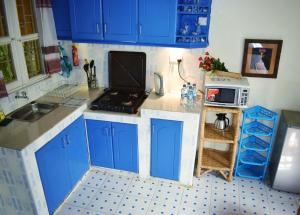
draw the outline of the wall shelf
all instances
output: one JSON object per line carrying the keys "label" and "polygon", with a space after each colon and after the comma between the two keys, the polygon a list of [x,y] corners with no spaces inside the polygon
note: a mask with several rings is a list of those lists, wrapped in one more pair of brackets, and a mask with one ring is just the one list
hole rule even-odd
{"label": "wall shelf", "polygon": [[[235,160],[236,155],[238,138],[240,131],[240,122],[241,110],[237,108],[229,108],[208,106],[204,106],[202,113],[200,140],[198,151],[198,159],[197,163],[196,176],[199,177],[205,173],[211,171],[218,171],[226,180],[231,181],[232,179],[233,171]],[[207,112],[228,113],[232,114],[231,124],[225,131],[221,131],[215,128],[214,129],[214,124],[206,122],[206,118]],[[229,149],[227,151],[223,151],[204,147],[205,142],[212,142],[220,144],[227,144]]]}

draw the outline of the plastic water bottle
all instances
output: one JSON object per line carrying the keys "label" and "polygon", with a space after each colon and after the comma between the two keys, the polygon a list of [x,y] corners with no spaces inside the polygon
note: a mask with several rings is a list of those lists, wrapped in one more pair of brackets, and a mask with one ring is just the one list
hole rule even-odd
{"label": "plastic water bottle", "polygon": [[181,104],[184,104],[182,105],[186,104],[187,94],[187,88],[186,84],[183,84],[182,88],[181,89]]}
{"label": "plastic water bottle", "polygon": [[193,96],[194,98],[193,91],[193,87],[190,85],[188,88],[187,99],[189,104],[192,104],[193,102]]}
{"label": "plastic water bottle", "polygon": [[197,95],[197,89],[196,84],[193,84],[192,88],[193,92],[193,100],[196,101]]}

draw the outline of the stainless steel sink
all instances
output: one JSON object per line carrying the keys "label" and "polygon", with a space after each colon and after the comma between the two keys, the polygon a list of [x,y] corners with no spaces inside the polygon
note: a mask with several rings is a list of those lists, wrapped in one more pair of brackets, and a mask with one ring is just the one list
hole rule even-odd
{"label": "stainless steel sink", "polygon": [[37,120],[46,115],[58,107],[59,105],[55,103],[37,102],[31,102],[31,103],[24,106],[13,112],[10,116],[11,118],[15,119],[29,122],[33,122]]}

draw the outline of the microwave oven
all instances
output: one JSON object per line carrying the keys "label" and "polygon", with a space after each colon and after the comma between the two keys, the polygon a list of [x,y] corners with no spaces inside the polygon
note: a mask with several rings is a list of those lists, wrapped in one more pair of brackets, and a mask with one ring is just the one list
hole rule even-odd
{"label": "microwave oven", "polygon": [[205,92],[204,105],[216,106],[231,107],[246,108],[249,100],[249,90],[250,92],[249,84],[247,78],[242,78],[238,79],[225,77],[220,77],[216,76],[212,77],[206,75],[205,80],[204,88]]}

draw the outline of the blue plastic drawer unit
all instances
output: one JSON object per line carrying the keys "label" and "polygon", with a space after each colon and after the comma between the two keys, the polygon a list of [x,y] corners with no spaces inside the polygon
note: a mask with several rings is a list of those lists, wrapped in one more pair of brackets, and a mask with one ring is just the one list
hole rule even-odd
{"label": "blue plastic drawer unit", "polygon": [[243,111],[243,121],[241,129],[241,133],[239,142],[239,146],[236,163],[235,176],[238,176],[247,178],[263,180],[265,177],[267,167],[269,162],[269,158],[275,134],[277,122],[277,113],[274,112],[260,106],[257,106],[250,108]]}
{"label": "blue plastic drawer unit", "polygon": [[152,132],[151,133],[151,176],[169,179],[174,180],[179,180],[180,168],[181,153],[182,135],[182,131],[183,123],[179,121],[166,120],[158,119],[151,119]]}
{"label": "blue plastic drawer unit", "polygon": [[92,165],[134,172],[138,172],[138,148],[137,129],[137,125],[133,124],[111,122],[95,120],[86,120],[90,152],[91,162]]}

